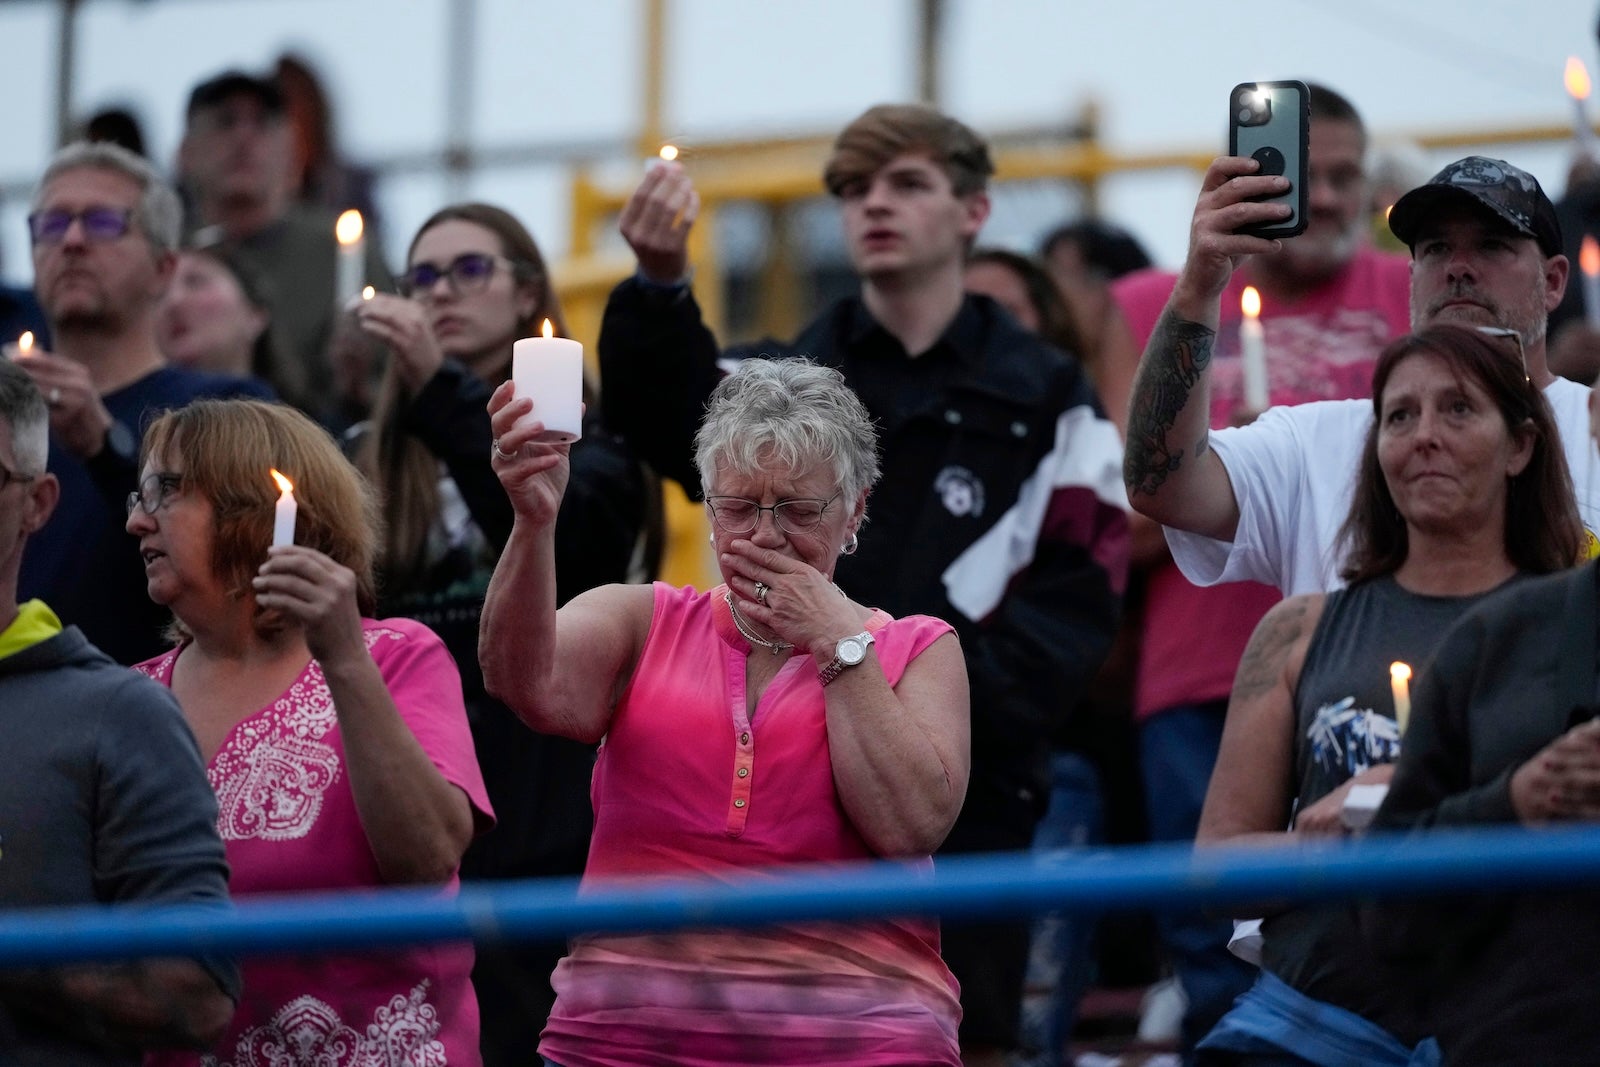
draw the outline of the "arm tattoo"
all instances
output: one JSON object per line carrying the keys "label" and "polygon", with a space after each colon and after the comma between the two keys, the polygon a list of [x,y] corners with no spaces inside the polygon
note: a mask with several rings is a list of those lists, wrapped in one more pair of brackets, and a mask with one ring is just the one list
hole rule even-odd
{"label": "arm tattoo", "polygon": [[[1124,461],[1124,479],[1131,495],[1154,495],[1171,472],[1179,468],[1184,450],[1169,446],[1168,435],[1212,357],[1216,333],[1206,326],[1175,317],[1170,311],[1163,311],[1147,347],[1148,356],[1139,368],[1130,415]],[[1205,435],[1195,445],[1195,457],[1203,454],[1207,446]]]}
{"label": "arm tattoo", "polygon": [[1232,700],[1246,700],[1256,698],[1271,690],[1281,679],[1289,651],[1302,634],[1312,597],[1294,597],[1269,612],[1254,632],[1240,661],[1233,688]]}

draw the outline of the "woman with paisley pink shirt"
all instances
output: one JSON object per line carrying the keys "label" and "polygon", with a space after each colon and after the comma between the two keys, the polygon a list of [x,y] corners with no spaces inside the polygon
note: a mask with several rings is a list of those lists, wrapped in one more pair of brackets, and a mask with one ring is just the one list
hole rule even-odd
{"label": "woman with paisley pink shirt", "polygon": [[[136,668],[172,688],[201,746],[216,793],[234,896],[419,883],[453,891],[462,852],[492,821],[466,718],[458,670],[439,638],[414,620],[365,618],[374,600],[372,554],[379,541],[371,491],[325,431],[292,408],[253,401],[204,401],[159,417],[144,436],[140,488],[129,497],[127,530],[138,538],[150,597],[173,611],[176,648]],[[433,945],[348,955],[250,959],[243,964],[244,990],[229,1033],[202,1061],[208,1065],[477,1064],[479,1031],[469,945]],[[293,545],[271,547],[278,490],[268,473],[275,468],[293,483],[298,508]],[[193,1054],[148,1061],[161,1065],[198,1062]]]}

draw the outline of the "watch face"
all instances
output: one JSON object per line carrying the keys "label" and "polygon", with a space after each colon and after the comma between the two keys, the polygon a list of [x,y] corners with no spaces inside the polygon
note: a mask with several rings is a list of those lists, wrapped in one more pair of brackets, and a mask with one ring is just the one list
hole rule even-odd
{"label": "watch face", "polygon": [[865,659],[866,646],[859,638],[851,637],[841,641],[837,647],[836,654],[845,665],[857,665]]}

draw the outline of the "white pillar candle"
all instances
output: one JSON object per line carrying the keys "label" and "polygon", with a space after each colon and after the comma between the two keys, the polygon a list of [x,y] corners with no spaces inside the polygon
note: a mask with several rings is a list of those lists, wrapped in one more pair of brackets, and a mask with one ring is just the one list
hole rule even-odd
{"label": "white pillar candle", "polygon": [[1596,137],[1586,111],[1586,101],[1591,91],[1591,82],[1585,65],[1574,55],[1567,60],[1564,77],[1565,87],[1572,100],[1574,109],[1574,130],[1579,150],[1592,159],[1600,159],[1600,154],[1596,150]]}
{"label": "white pillar candle", "polygon": [[1403,736],[1407,728],[1410,711],[1409,682],[1413,671],[1404,661],[1394,661],[1390,668],[1393,705],[1398,732]]}
{"label": "white pillar candle", "polygon": [[274,530],[271,546],[293,545],[297,515],[297,502],[293,494],[293,485],[287,478],[275,469],[271,469],[269,473],[280,489],[280,496],[275,505]]}
{"label": "white pillar candle", "polygon": [[582,406],[583,350],[581,343],[571,339],[554,337],[551,322],[545,319],[542,337],[525,338],[515,341],[513,349],[513,377],[516,397],[533,399],[532,417],[545,425],[544,439],[559,442],[573,442],[582,436]]}
{"label": "white pillar candle", "polygon": [[1259,292],[1253,287],[1246,287],[1242,293],[1241,306],[1244,316],[1240,326],[1240,336],[1245,406],[1252,412],[1264,411],[1269,405],[1268,382],[1263,328],[1259,319],[1261,304]]}
{"label": "white pillar candle", "polygon": [[335,234],[338,243],[334,299],[336,307],[343,308],[347,303],[360,294],[365,280],[364,225],[360,212],[353,209],[342,212],[336,223]]}
{"label": "white pillar candle", "polygon": [[1581,242],[1579,259],[1586,319],[1590,327],[1600,330],[1600,243],[1591,235],[1585,235]]}

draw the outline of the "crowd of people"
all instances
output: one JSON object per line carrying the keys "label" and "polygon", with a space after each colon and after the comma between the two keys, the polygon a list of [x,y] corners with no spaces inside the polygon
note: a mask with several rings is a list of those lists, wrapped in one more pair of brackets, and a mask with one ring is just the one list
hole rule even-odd
{"label": "crowd of people", "polygon": [[[1275,240],[1248,231],[1283,219],[1287,179],[1223,155],[1204,174],[1181,269],[1157,270],[1130,234],[1098,218],[1061,225],[1032,254],[981,246],[994,162],[978,132],[925,105],[873,106],[839,132],[823,172],[860,286],[790,338],[724,346],[702,319],[688,253],[700,203],[689,168],[666,161],[647,170],[617,223],[637,267],[609,296],[579,439],[557,439],[510,380],[516,339],[566,327],[549,261],[518,218],[485,202],[445,204],[419,227],[394,275],[366,242],[366,298],[336,299],[338,210],[372,207],[370,177],[332,151],[329,106],[308,64],[289,55],[269,77],[228,70],[193,89],[173,181],[126,144],[68,144],[45,167],[30,209],[34,292],[2,294],[0,329],[34,334],[0,362],[0,711],[20,744],[0,779],[0,907],[87,902],[215,906],[261,894],[581,874],[586,886],[676,874],[739,882],[780,866],[885,859],[924,879],[942,855],[1078,848],[1106,839],[1114,784],[1140,780],[1148,838],[1285,847],[1359,831],[1352,799],[1386,787],[1373,826],[1419,835],[1435,825],[1588,821],[1598,814],[1594,556],[1600,553],[1600,462],[1587,385],[1553,373],[1547,323],[1571,292],[1562,215],[1533,176],[1506,161],[1469,155],[1403,193],[1386,216],[1398,253],[1372,245],[1368,131],[1350,100],[1313,84],[1304,234]],[[0,1058],[16,1063],[327,1064],[1057,1065],[1065,1062],[1079,999],[1096,971],[1093,921],[1052,915],[1034,922],[885,919],[580,937],[550,944],[413,946],[311,957],[167,959],[0,974]],[[1260,932],[1244,939],[1217,915],[1162,914],[1159,940],[1184,1008],[1174,1047],[1192,1064],[1583,1064],[1596,1035],[1581,976],[1600,934],[1584,893],[1485,897],[1440,916],[1426,904],[1254,905]],[[718,581],[706,590],[658,582],[663,477],[704,503]],[[1270,368],[1266,409],[1246,398],[1240,296],[1255,288]],[[1409,716],[1388,671],[1396,658],[1415,668]],[[1593,342],[1570,323],[1563,352]]]}

